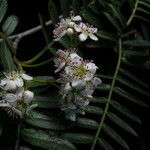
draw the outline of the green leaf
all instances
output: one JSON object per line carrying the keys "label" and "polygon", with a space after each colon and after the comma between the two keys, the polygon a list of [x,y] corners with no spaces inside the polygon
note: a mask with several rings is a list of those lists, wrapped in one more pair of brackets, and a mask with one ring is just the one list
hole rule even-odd
{"label": "green leaf", "polygon": [[70,8],[69,0],[60,0],[60,4],[62,12],[62,13],[65,18],[69,16],[70,14],[69,10]]}
{"label": "green leaf", "polygon": [[126,40],[128,41],[124,41],[123,44],[125,46],[139,47],[145,47],[150,46],[150,41],[144,40]]}
{"label": "green leaf", "polygon": [[54,25],[59,21],[59,17],[57,9],[55,3],[54,4],[53,0],[49,0],[48,5],[48,9],[49,15]]}
{"label": "green leaf", "polygon": [[122,84],[132,89],[133,90],[137,91],[139,93],[144,94],[142,95],[149,96],[150,98],[150,93],[144,89],[135,84],[133,84],[133,83],[128,81],[121,77],[117,77],[117,81]]}
{"label": "green leaf", "polygon": [[111,85],[102,83],[101,85],[97,87],[98,90],[107,91],[109,91],[110,87],[110,86]]}
{"label": "green leaf", "polygon": [[66,49],[69,48],[70,48],[70,42],[71,42],[69,37],[67,36],[63,36],[59,41]]}
{"label": "green leaf", "polygon": [[105,124],[103,124],[103,129],[106,134],[108,134],[108,136],[109,136],[120,145],[126,149],[129,150],[129,148],[127,144],[124,140],[124,139],[121,138],[119,134],[118,136],[118,133],[112,129],[112,128]]}
{"label": "green leaf", "polygon": [[115,42],[117,42],[117,36],[108,32],[104,31],[100,30],[102,31],[98,31],[97,34],[98,37],[108,40]]}
{"label": "green leaf", "polygon": [[28,85],[30,88],[34,88],[39,87],[46,86],[51,82],[55,82],[55,78],[51,76],[35,76],[32,81],[27,81]]}
{"label": "green leaf", "polygon": [[81,4],[80,6],[80,0],[72,0],[72,4],[74,12],[77,14],[79,14]]}
{"label": "green leaf", "polygon": [[94,26],[98,27],[99,28],[103,27],[102,26],[102,22],[101,24],[100,18],[99,20],[91,11],[87,10],[82,12],[81,13],[81,14],[84,18],[86,20],[91,24]]}
{"label": "green leaf", "polygon": [[140,124],[141,124],[141,120],[128,109],[122,105],[120,104],[116,101],[112,100],[111,103],[112,106],[121,113],[132,120]]}
{"label": "green leaf", "polygon": [[99,125],[97,122],[91,119],[85,118],[81,118],[81,117],[77,119],[77,123],[79,127],[80,126],[86,128],[93,129],[97,129]]}
{"label": "green leaf", "polygon": [[92,102],[95,103],[106,103],[107,102],[107,98],[105,97],[94,97],[91,102],[92,104]]}
{"label": "green leaf", "polygon": [[148,88],[149,86],[139,78],[135,75],[133,74],[129,71],[125,70],[122,68],[120,68],[119,71],[124,75],[131,79],[137,83],[141,86],[145,88]]}
{"label": "green leaf", "polygon": [[147,108],[148,107],[147,104],[146,104],[138,98],[133,95],[130,93],[118,87],[115,87],[114,92],[118,94],[119,96],[123,97],[128,100],[140,106],[146,107]]}
{"label": "green leaf", "polygon": [[10,35],[12,32],[13,34],[13,32],[15,29],[18,23],[18,18],[16,16],[12,15],[8,17],[4,22],[2,26],[2,28],[3,32],[7,35]]}
{"label": "green leaf", "polygon": [[150,23],[150,20],[145,18],[145,17],[139,15],[135,15],[134,17],[144,21],[148,23]]}
{"label": "green leaf", "polygon": [[38,106],[36,107],[43,108],[58,108],[59,107],[58,102],[58,95],[52,94],[53,95],[45,96],[35,96],[33,100],[33,102],[38,104]]}
{"label": "green leaf", "polygon": [[11,71],[16,69],[16,68],[13,61],[11,53],[6,44],[5,38],[4,40],[3,38],[3,42],[0,43],[0,55],[1,61],[3,65],[5,71]]}
{"label": "green leaf", "polygon": [[85,112],[88,113],[94,114],[101,115],[103,114],[103,110],[101,108],[94,106],[88,105],[90,106],[88,106],[85,108],[84,109]]}
{"label": "green leaf", "polygon": [[109,112],[107,115],[109,119],[123,129],[132,135],[137,137],[137,133],[135,132],[133,128],[120,118],[118,117],[114,114]]}
{"label": "green leaf", "polygon": [[61,138],[66,139],[69,141],[71,141],[73,143],[81,144],[85,144],[92,143],[94,138],[94,137],[88,134],[80,133],[65,133],[61,135]]}
{"label": "green leaf", "polygon": [[143,1],[139,1],[139,5],[140,4],[148,8],[150,8],[150,4],[147,3]]}
{"label": "green leaf", "polygon": [[108,4],[109,8],[113,11],[111,11],[113,15],[115,15],[118,19],[124,28],[126,21],[125,19],[119,10],[114,6],[112,4]]}
{"label": "green leaf", "polygon": [[35,146],[37,146],[43,148],[47,150],[74,150],[76,149],[69,141],[55,137],[56,136],[50,136],[47,134],[45,132],[32,129],[23,129],[21,133],[22,134],[22,138],[27,142]]}
{"label": "green leaf", "polygon": [[108,142],[101,138],[98,138],[98,144],[105,150],[114,150],[110,144]]}
{"label": "green leaf", "polygon": [[118,32],[122,33],[122,29],[119,24],[109,13],[105,12],[104,13],[104,14],[107,18],[113,25],[117,30]]}
{"label": "green leaf", "polygon": [[0,23],[2,21],[4,17],[7,10],[7,4],[8,6],[7,1],[8,0],[0,0]]}
{"label": "green leaf", "polygon": [[150,12],[142,8],[137,8],[137,10],[141,12],[147,14],[145,15],[150,15]]}
{"label": "green leaf", "polygon": [[21,150],[33,150],[31,148],[24,146],[22,146],[18,149]]}
{"label": "green leaf", "polygon": [[59,130],[64,130],[68,128],[69,127],[65,124],[66,123],[62,121],[57,115],[57,117],[55,116],[50,115],[52,116],[45,115],[37,112],[32,112],[31,117],[27,117],[23,120],[29,124],[33,125],[34,126],[46,129]]}
{"label": "green leaf", "polygon": [[98,0],[98,3],[103,7],[105,7],[106,4],[105,1],[101,0]]}

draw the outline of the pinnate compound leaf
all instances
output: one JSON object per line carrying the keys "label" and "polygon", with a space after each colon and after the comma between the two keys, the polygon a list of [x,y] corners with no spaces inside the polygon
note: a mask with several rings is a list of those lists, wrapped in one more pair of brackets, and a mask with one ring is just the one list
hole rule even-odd
{"label": "pinnate compound leaf", "polygon": [[119,126],[127,132],[131,134],[132,135],[137,137],[137,134],[132,127],[120,118],[114,114],[109,112],[107,115],[110,120]]}
{"label": "pinnate compound leaf", "polygon": [[107,136],[109,136],[120,145],[126,149],[127,150],[129,150],[129,148],[127,144],[122,138],[119,134],[110,127],[108,125],[104,124],[103,127],[104,132],[107,134],[109,135]]}
{"label": "pinnate compound leaf", "polygon": [[43,148],[47,150],[74,150],[76,149],[73,144],[72,144],[68,141],[64,139],[58,138],[54,136],[50,136],[47,134],[45,132],[32,129],[23,129],[21,133],[22,134],[22,138],[27,142],[35,146],[37,146]]}

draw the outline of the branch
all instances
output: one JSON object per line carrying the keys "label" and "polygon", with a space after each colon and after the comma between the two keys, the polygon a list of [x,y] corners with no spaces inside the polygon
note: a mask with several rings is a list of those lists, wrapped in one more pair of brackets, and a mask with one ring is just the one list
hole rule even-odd
{"label": "branch", "polygon": [[[42,26],[40,25],[37,26],[32,28],[20,33],[10,36],[9,35],[9,39],[15,40],[14,41],[14,43],[13,43],[15,50],[17,48],[18,44],[22,38],[26,37],[27,36],[35,33],[42,29]],[[52,24],[52,20],[50,20],[46,22],[45,25],[48,26]],[[62,18],[62,15],[60,15],[59,18]],[[2,40],[4,39],[0,39],[0,43]]]}

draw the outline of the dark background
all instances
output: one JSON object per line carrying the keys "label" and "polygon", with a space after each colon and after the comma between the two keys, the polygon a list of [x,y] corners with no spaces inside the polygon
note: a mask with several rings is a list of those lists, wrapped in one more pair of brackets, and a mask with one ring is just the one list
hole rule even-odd
{"label": "dark background", "polygon": [[[26,30],[36,26],[40,24],[39,21],[38,15],[39,13],[43,16],[45,20],[49,20],[47,3],[48,5],[48,0],[36,0],[38,1],[32,0],[8,0],[8,11],[6,16],[13,14],[19,17],[19,24],[14,34],[19,33]],[[140,108],[138,113],[143,123],[141,126],[137,126],[136,128],[138,129],[139,138],[135,138],[131,136],[127,137],[129,142],[131,146],[131,150],[150,150],[150,122],[149,124],[150,115],[149,117],[150,112],[149,110],[141,109]],[[45,46],[45,41],[41,30],[35,34],[27,37],[22,40],[21,41],[18,48],[18,55],[19,59],[23,60],[28,59]],[[93,56],[93,52],[87,51],[86,54],[92,57],[97,63],[101,64],[101,68],[108,64],[106,63],[113,64],[112,67],[113,68],[115,64],[114,57],[115,59],[115,55],[113,52],[109,51],[109,56],[107,49],[103,49],[105,50],[101,50],[101,54],[100,56],[98,51],[95,52],[94,56]],[[40,69],[35,69],[34,72],[30,71],[34,74],[42,75],[46,75],[50,74],[49,66],[47,64],[43,69],[39,68]],[[150,73],[144,72],[139,71],[135,69],[135,70],[139,75],[143,76],[145,80],[149,83],[150,83],[149,78]],[[6,143],[12,142],[13,143],[10,139],[14,138],[10,136],[4,138],[9,139]],[[49,32],[51,38],[52,36],[52,25],[49,29]],[[4,131],[9,133],[13,131],[14,132],[13,128],[9,127],[11,128],[6,131]],[[7,150],[4,148],[0,148],[0,150]],[[149,102],[150,104],[150,100],[146,100]],[[109,60],[109,62],[107,61],[105,60]],[[10,130],[12,131],[7,131]]]}

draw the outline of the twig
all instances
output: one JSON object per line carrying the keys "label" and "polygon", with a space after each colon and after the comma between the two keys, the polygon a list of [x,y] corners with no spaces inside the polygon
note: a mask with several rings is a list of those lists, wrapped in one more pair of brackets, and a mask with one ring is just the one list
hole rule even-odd
{"label": "twig", "polygon": [[[21,39],[29,35],[33,34],[42,29],[42,27],[43,26],[39,25],[35,27],[27,30],[23,32],[10,36],[9,35],[9,39],[15,40],[14,41],[14,47],[17,48],[17,46]],[[50,20],[46,22],[45,25],[48,26],[52,24],[52,21]],[[62,14],[61,16],[58,17],[61,18],[62,18]],[[0,39],[0,43],[2,40],[4,39]]]}

